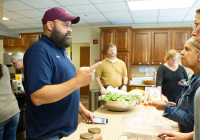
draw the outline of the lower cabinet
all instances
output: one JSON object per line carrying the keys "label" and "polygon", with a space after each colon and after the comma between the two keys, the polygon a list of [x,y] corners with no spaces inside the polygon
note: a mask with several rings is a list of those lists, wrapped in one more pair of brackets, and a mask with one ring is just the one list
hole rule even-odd
{"label": "lower cabinet", "polygon": [[129,86],[129,91],[133,90],[134,89],[138,89],[145,90],[145,87],[143,86]]}

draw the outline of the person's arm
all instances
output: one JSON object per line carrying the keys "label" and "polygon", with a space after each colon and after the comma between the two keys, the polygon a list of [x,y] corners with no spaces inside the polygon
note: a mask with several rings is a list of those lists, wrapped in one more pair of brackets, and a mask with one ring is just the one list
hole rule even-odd
{"label": "person's arm", "polygon": [[188,80],[188,76],[186,71],[183,66],[181,66],[182,68],[183,75],[183,79],[178,82],[178,85],[183,86],[185,86],[186,85]]}
{"label": "person's arm", "polygon": [[167,140],[193,140],[193,136],[194,132],[186,133],[176,132],[170,131],[166,131],[164,132],[163,132],[159,134],[158,133],[158,137],[165,135],[168,136],[164,139]]}
{"label": "person's arm", "polygon": [[122,82],[123,82],[123,84],[126,84],[126,85],[122,85],[122,88],[121,89],[127,91],[127,86],[126,86],[128,82],[128,76],[127,77],[128,73],[127,72],[126,64],[122,60],[123,64],[122,67],[123,67],[123,77],[122,77]]}
{"label": "person's arm", "polygon": [[51,103],[56,102],[67,96],[79,88],[88,85],[93,80],[94,76],[94,69],[100,65],[101,65],[101,62],[99,62],[90,67],[83,67],[79,68],[79,69],[76,76],[72,79],[63,83],[55,85],[48,85],[44,86],[40,89],[36,91],[30,95],[32,101],[34,105],[38,106]]}
{"label": "person's arm", "polygon": [[106,90],[102,84],[100,78],[101,77],[96,77],[95,79],[100,89],[100,93],[103,95],[104,94],[106,94]]}
{"label": "person's arm", "polygon": [[194,126],[194,115],[193,108],[192,106],[194,105],[192,102],[188,110],[186,111],[183,110],[173,106],[174,105],[168,104],[166,104],[165,107],[164,111],[163,116],[167,118],[185,126],[190,127]]}
{"label": "person's arm", "polygon": [[164,75],[164,71],[162,67],[162,65],[160,66],[159,67],[157,71],[156,82],[156,86],[159,90],[160,88],[161,94],[162,92],[162,87]]}
{"label": "person's arm", "polygon": [[122,90],[128,91],[127,90],[127,85],[126,87],[127,83],[128,83],[128,77],[127,76],[123,76],[123,84],[126,84],[126,85],[124,85],[122,86]]}
{"label": "person's arm", "polygon": [[84,107],[81,103],[80,101],[79,106],[79,112],[82,117],[85,121],[89,123],[93,123],[93,117],[95,117],[95,115]]}

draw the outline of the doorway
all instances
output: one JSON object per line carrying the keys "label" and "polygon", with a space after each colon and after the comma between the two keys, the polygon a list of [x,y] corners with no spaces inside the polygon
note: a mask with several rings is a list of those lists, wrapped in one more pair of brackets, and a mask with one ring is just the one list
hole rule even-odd
{"label": "doorway", "polygon": [[[90,66],[90,46],[80,46],[80,67],[85,67]],[[80,95],[85,95],[83,96],[87,95],[88,97],[89,93],[89,85],[88,85],[84,87],[81,87],[80,90]]]}

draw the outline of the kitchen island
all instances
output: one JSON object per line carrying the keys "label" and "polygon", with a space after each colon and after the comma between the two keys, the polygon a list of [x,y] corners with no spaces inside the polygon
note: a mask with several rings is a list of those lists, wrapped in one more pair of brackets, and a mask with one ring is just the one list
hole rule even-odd
{"label": "kitchen island", "polygon": [[108,124],[94,124],[80,123],[76,131],[68,137],[64,137],[60,140],[79,140],[81,132],[82,133],[88,132],[88,128],[98,127],[101,128],[101,133],[103,137],[103,140],[118,140],[124,131],[125,132],[136,133],[152,135],[156,135],[161,132],[164,131],[179,131],[178,128],[178,124],[175,122],[163,117],[162,116],[163,111],[159,111],[155,109],[156,108],[151,106],[137,105],[131,110],[124,112],[115,112],[107,110],[104,106],[102,106],[95,111],[94,113],[97,117],[106,118],[108,119]]}

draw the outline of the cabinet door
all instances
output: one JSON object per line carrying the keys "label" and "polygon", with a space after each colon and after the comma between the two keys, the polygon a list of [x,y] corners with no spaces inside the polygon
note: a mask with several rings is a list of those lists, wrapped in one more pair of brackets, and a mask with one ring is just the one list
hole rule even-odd
{"label": "cabinet door", "polygon": [[101,30],[101,51],[106,51],[106,48],[109,43],[115,43],[115,30],[109,29],[104,29],[106,30]]}
{"label": "cabinet door", "polygon": [[22,35],[20,39],[4,39],[3,43],[4,41],[4,47],[24,47],[24,39]]}
{"label": "cabinet door", "polygon": [[129,53],[127,52],[118,52],[117,54],[117,58],[123,61],[124,61],[125,65],[126,63],[127,70],[128,72],[129,68],[129,61],[130,61],[129,57]]}
{"label": "cabinet door", "polygon": [[151,64],[163,64],[164,62],[164,57],[166,53],[171,47],[170,41],[171,43],[170,36],[170,31],[168,30],[153,30],[152,33],[152,38],[151,55]]}
{"label": "cabinet door", "polygon": [[150,62],[150,56],[151,40],[151,31],[147,30],[145,31],[133,31],[133,41],[132,54],[131,56],[132,60],[132,64],[149,64]]}
{"label": "cabinet door", "polygon": [[117,46],[117,50],[120,51],[129,51],[130,49],[130,47],[131,43],[130,45],[131,35],[131,30],[129,29],[116,29],[115,32],[115,45]]}
{"label": "cabinet door", "polygon": [[39,40],[39,36],[41,35],[37,34],[33,35],[35,34],[31,35],[25,35],[25,41],[26,39],[25,45],[25,49],[29,49],[27,48],[29,47],[35,42]]}
{"label": "cabinet door", "polygon": [[105,52],[101,52],[101,60],[105,59],[106,57],[107,59],[107,53]]}
{"label": "cabinet door", "polygon": [[11,39],[4,39],[3,42],[4,47],[10,47],[11,45]]}
{"label": "cabinet door", "polygon": [[188,28],[187,30],[172,30],[172,49],[176,50],[176,51],[180,52],[184,49],[184,45],[187,40],[191,37],[191,32]]}
{"label": "cabinet door", "polygon": [[12,39],[12,42],[14,47],[24,47],[24,39],[22,35],[20,39]]}

